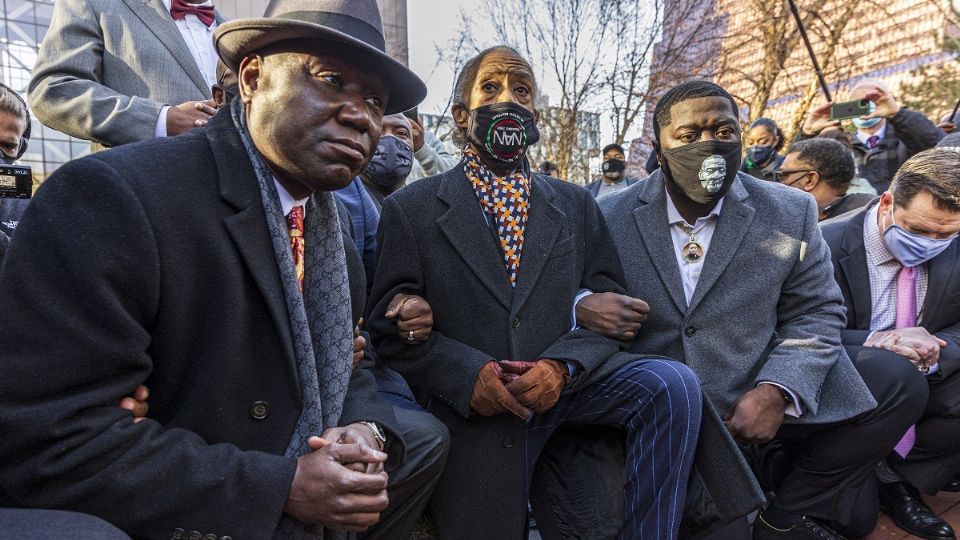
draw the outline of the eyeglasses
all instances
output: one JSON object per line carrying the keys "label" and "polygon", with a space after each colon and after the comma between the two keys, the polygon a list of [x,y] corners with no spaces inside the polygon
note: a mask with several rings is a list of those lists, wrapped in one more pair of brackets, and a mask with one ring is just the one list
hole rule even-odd
{"label": "eyeglasses", "polygon": [[[797,169],[795,170],[778,170],[773,172],[773,180],[779,183],[783,183],[786,176],[797,173],[804,173],[804,176],[815,171],[809,170],[801,170]],[[791,186],[800,180],[801,176],[794,181],[785,185]]]}

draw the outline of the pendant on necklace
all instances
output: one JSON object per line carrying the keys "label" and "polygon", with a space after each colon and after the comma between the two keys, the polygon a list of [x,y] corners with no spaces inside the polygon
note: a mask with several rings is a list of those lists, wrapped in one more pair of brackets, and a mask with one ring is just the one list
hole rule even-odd
{"label": "pendant on necklace", "polygon": [[691,264],[699,262],[704,257],[704,249],[702,245],[695,240],[691,239],[681,248],[681,255],[685,263]]}

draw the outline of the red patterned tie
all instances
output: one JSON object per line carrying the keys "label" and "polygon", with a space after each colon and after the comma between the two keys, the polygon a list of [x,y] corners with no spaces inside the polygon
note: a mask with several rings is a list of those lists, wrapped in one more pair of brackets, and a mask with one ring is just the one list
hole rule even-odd
{"label": "red patterned tie", "polygon": [[[898,275],[896,311],[896,328],[907,328],[916,326],[917,316],[916,287],[916,269],[912,267],[902,267]],[[916,431],[915,426],[911,425],[894,449],[896,453],[905,458],[913,448],[916,440]]]}
{"label": "red patterned tie", "polygon": [[203,23],[208,27],[212,25],[215,20],[215,9],[211,6],[202,6],[188,3],[184,0],[172,0],[171,3],[170,13],[174,20],[183,20],[189,14],[193,14]]}
{"label": "red patterned tie", "polygon": [[304,210],[302,206],[294,206],[287,216],[288,226],[288,230],[295,270],[301,293],[303,289],[304,269]]}

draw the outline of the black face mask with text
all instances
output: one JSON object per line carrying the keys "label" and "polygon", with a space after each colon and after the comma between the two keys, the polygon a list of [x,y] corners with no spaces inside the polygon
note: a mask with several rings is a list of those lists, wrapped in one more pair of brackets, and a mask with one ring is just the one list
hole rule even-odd
{"label": "black face mask with text", "polygon": [[731,187],[741,163],[741,146],[740,142],[715,141],[703,141],[676,148],[659,150],[662,168],[665,178],[681,191],[689,200],[701,204],[715,203],[724,196]]}
{"label": "black face mask with text", "polygon": [[508,164],[515,164],[523,157],[528,147],[536,143],[540,137],[533,114],[521,106],[514,103],[506,102],[481,106],[471,110],[468,125],[468,139],[482,156]]}

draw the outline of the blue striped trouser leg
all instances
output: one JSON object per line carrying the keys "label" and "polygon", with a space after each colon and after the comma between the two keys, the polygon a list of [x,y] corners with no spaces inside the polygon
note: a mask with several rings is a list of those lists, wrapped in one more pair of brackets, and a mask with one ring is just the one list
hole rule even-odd
{"label": "blue striped trouser leg", "polygon": [[560,425],[602,425],[623,427],[626,432],[626,482],[624,488],[624,518],[620,534],[621,539],[663,540],[677,536],[683,512],[687,483],[695,451],[702,407],[699,381],[688,367],[672,360],[639,357],[615,372],[585,387],[575,394],[563,396],[554,408],[531,419],[526,440],[527,478],[529,482],[537,457],[549,438]]}

